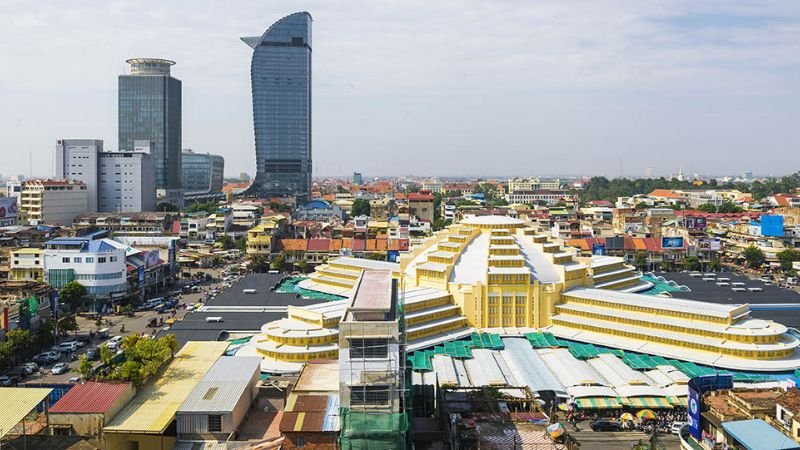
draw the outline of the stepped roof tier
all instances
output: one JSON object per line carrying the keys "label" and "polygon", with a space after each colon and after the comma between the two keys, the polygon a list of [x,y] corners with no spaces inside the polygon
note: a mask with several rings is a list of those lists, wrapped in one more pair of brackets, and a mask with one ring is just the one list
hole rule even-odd
{"label": "stepped roof tier", "polygon": [[[389,270],[399,282],[406,320],[406,339],[409,350],[423,349],[466,336],[477,330],[490,330],[503,336],[512,336],[535,330],[546,330],[558,337],[726,368],[759,371],[784,371],[800,365],[799,340],[780,324],[750,318],[748,305],[728,306],[702,302],[635,294],[653,286],[621,258],[606,256],[579,257],[577,250],[550,236],[549,230],[540,230],[520,220],[501,216],[472,217],[436,233],[401,256],[399,264],[348,257],[335,258],[319,266],[300,287],[349,297],[362,271]],[[337,328],[346,300],[303,307],[290,307],[288,317],[265,325],[246,351],[262,355],[276,367],[299,369],[306,360],[337,356]]]}

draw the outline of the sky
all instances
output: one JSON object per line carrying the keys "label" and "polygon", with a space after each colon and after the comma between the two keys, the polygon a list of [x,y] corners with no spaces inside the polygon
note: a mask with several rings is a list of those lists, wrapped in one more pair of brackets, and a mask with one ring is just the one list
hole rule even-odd
{"label": "sky", "polygon": [[224,156],[226,176],[255,172],[249,70],[252,51],[238,37],[260,35],[271,23],[295,11],[309,11],[313,17],[313,155],[315,176],[347,176],[358,170],[368,176],[643,175],[648,167],[655,176],[683,172],[719,175],[752,171],[759,175],[783,175],[800,170],[800,1],[654,1],[494,1],[412,0],[394,1],[84,0],[47,1],[3,0],[0,4],[0,174],[53,175],[55,140],[62,138],[103,138],[106,149],[117,150],[117,76],[126,72],[128,57],[155,57],[176,60],[171,73],[183,82],[183,147]]}

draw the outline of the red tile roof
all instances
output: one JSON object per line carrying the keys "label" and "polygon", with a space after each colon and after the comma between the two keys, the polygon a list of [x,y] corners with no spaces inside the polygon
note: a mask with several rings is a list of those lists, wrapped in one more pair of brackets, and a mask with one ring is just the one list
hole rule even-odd
{"label": "red tile roof", "polygon": [[791,388],[777,397],[776,402],[778,404],[796,416],[800,411],[800,389],[796,388]]}
{"label": "red tile roof", "polygon": [[657,197],[677,199],[679,200],[684,198],[679,194],[674,191],[669,189],[656,189],[647,195],[650,197]]}
{"label": "red tile roof", "polygon": [[91,382],[76,385],[71,389],[57,402],[49,409],[50,413],[104,413],[123,395],[132,388],[129,383],[111,383]]}
{"label": "red tile roof", "polygon": [[309,239],[307,249],[309,251],[328,251],[330,248],[331,239]]}
{"label": "red tile roof", "polygon": [[284,250],[293,251],[306,251],[308,241],[304,239],[281,239],[280,242],[281,246]]}
{"label": "red tile roof", "polygon": [[419,192],[415,192],[409,193],[407,197],[409,201],[433,201],[434,197],[430,192],[424,191]]}

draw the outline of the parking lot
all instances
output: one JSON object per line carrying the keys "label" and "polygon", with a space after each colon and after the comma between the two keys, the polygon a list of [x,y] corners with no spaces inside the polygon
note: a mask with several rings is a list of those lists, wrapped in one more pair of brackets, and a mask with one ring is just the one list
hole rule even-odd
{"label": "parking lot", "polygon": [[[169,312],[160,313],[152,309],[135,311],[132,316],[116,315],[103,317],[100,329],[108,328],[108,333],[106,337],[102,337],[97,334],[98,329],[95,320],[79,316],[77,318],[78,331],[66,337],[59,338],[57,345],[64,342],[79,340],[85,342],[85,346],[77,348],[74,352],[65,351],[59,355],[58,360],[45,364],[38,364],[39,370],[25,376],[17,382],[21,384],[28,383],[67,383],[71,380],[76,381],[79,357],[92,348],[96,349],[114,336],[123,337],[132,334],[154,335],[162,329],[148,326],[154,318],[158,324],[160,319],[165,321],[174,316]],[[201,282],[198,286],[198,292],[188,293],[182,293],[178,298],[178,302],[188,305],[204,302],[214,289],[219,289],[222,284],[220,277],[220,271],[212,269],[203,269],[199,271],[212,275],[213,280]],[[69,367],[64,373],[56,374],[52,373],[53,366],[59,363],[66,363]],[[187,309],[178,307],[175,311],[174,319],[181,320],[187,313]],[[95,367],[100,364],[99,358],[92,363]],[[16,370],[23,365],[19,364],[16,368],[8,372],[20,372]],[[162,328],[168,328],[166,323]],[[49,350],[43,348],[43,353]],[[94,334],[91,339],[90,332]]]}
{"label": "parking lot", "polygon": [[[650,435],[640,431],[620,431],[616,432],[606,431],[592,431],[590,427],[590,421],[583,421],[578,424],[580,431],[576,432],[571,430],[569,431],[570,435],[578,441],[582,449],[601,450],[621,450],[633,448],[632,446],[638,444],[641,439],[642,444],[649,442]],[[678,436],[670,433],[659,433],[658,438],[658,442],[665,450],[680,450],[680,440]]]}

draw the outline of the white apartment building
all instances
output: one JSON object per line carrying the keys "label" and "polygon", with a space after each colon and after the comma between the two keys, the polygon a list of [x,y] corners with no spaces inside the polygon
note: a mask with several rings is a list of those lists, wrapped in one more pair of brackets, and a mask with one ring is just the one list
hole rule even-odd
{"label": "white apartment building", "polygon": [[103,140],[89,139],[58,139],[56,146],[55,177],[59,179],[82,181],[87,186],[88,200],[88,212],[98,211],[98,169],[99,155],[103,150]]}
{"label": "white apartment building", "polygon": [[560,179],[546,180],[542,180],[538,178],[523,178],[512,178],[508,180],[508,193],[512,194],[519,191],[557,190],[561,189]]}
{"label": "white apartment building", "polygon": [[512,204],[530,204],[535,205],[539,202],[545,202],[548,204],[554,204],[566,200],[572,201],[575,200],[575,196],[571,195],[568,191],[556,190],[557,191],[541,190],[537,190],[533,191],[517,191],[505,195],[505,200]]}
{"label": "white apartment building", "polygon": [[16,281],[39,281],[43,279],[44,261],[44,250],[39,248],[20,248],[15,250],[11,251],[11,258],[9,258],[9,264],[10,268],[9,279]]}
{"label": "white apartment building", "polygon": [[73,180],[33,179],[24,181],[20,195],[20,204],[19,208],[20,222],[27,224],[52,224],[71,225],[75,217],[88,211],[89,194],[85,182]]}
{"label": "white apartment building", "polygon": [[131,212],[156,211],[155,165],[155,161],[151,154],[142,152],[104,152],[99,154],[98,212]]}
{"label": "white apartment building", "polygon": [[421,183],[421,190],[429,191],[432,193],[443,193],[443,183],[438,180],[426,180]]}
{"label": "white apartment building", "polygon": [[72,281],[76,281],[86,288],[88,296],[108,297],[125,295],[128,287],[126,267],[126,246],[110,239],[95,237],[105,235],[103,231],[93,235],[81,237],[62,237],[46,242],[44,248],[44,281],[58,289]]}

